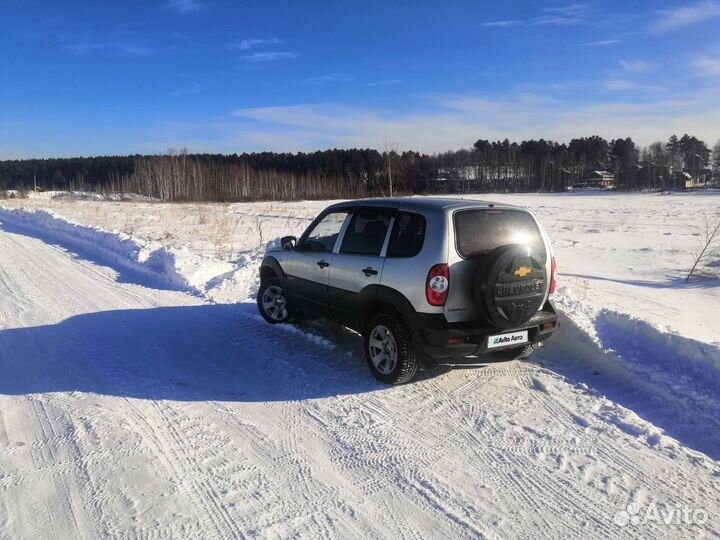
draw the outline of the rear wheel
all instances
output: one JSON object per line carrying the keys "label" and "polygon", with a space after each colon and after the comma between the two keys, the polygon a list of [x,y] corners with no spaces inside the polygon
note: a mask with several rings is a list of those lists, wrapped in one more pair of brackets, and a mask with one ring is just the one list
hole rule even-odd
{"label": "rear wheel", "polygon": [[492,354],[497,358],[505,360],[516,360],[528,358],[535,351],[531,344],[527,344],[526,346],[520,347],[493,352]]}
{"label": "rear wheel", "polygon": [[402,321],[395,317],[387,314],[379,314],[371,320],[364,335],[364,339],[366,359],[373,375],[379,380],[388,384],[400,384],[408,382],[413,379],[418,370],[418,364],[411,335]]}
{"label": "rear wheel", "polygon": [[257,294],[257,302],[260,313],[265,320],[272,324],[283,323],[289,321],[290,313],[286,293],[280,282],[277,278],[271,278],[262,282]]}

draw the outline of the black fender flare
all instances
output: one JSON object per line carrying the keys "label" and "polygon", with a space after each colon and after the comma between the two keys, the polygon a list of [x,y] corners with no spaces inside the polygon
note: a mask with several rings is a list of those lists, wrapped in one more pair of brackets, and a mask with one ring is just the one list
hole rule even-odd
{"label": "black fender flare", "polygon": [[413,322],[416,315],[416,311],[408,299],[401,293],[391,288],[381,285],[373,284],[362,289],[358,295],[357,306],[360,315],[359,320],[360,330],[363,330],[369,321],[371,315],[373,306],[384,304],[388,305],[394,309],[402,318],[404,322],[408,325],[411,332],[413,331]]}
{"label": "black fender flare", "polygon": [[270,270],[274,274],[276,278],[280,280],[282,286],[286,287],[286,276],[278,260],[274,257],[270,255],[266,255],[262,260],[259,271],[261,282],[268,277]]}
{"label": "black fender flare", "polygon": [[412,304],[402,293],[383,285],[370,285],[362,290],[359,294],[357,308],[359,312],[359,327],[354,329],[363,333],[372,316],[378,312],[373,308],[378,307],[382,312],[382,306],[389,306],[401,319],[410,333],[416,345],[416,353],[419,357],[419,361],[424,368],[431,368],[436,366],[437,362],[431,359],[426,353],[422,344],[422,339],[420,327],[420,316]]}

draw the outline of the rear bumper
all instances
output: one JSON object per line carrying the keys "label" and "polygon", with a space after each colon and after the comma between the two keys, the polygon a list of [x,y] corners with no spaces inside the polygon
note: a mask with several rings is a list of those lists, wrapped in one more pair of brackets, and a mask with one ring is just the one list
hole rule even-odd
{"label": "rear bumper", "polygon": [[501,330],[491,326],[480,326],[477,321],[458,323],[448,323],[443,314],[415,314],[416,321],[411,324],[416,344],[423,356],[425,367],[434,367],[439,363],[458,358],[477,355],[518,347],[518,345],[511,345],[488,349],[488,336],[524,330],[528,330],[528,343],[534,344],[548,339],[559,326],[558,315],[549,299],[541,309],[526,323],[516,328]]}

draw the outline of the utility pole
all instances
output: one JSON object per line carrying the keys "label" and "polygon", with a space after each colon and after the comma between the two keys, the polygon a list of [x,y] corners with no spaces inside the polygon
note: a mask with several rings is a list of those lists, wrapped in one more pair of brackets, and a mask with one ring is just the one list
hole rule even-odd
{"label": "utility pole", "polygon": [[34,187],[33,192],[37,192],[37,186],[36,175],[35,173],[33,177],[34,181]]}

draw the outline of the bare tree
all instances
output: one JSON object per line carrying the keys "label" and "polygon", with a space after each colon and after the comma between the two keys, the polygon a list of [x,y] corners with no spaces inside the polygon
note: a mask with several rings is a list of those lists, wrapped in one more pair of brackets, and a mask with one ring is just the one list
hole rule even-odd
{"label": "bare tree", "polygon": [[720,215],[706,215],[702,236],[700,238],[700,244],[696,253],[696,257],[694,263],[685,280],[687,283],[694,274],[706,277],[720,277],[720,268],[717,267],[720,262]]}
{"label": "bare tree", "polygon": [[389,190],[389,196],[393,197],[395,192],[393,179],[397,174],[397,164],[398,160],[397,147],[397,143],[390,138],[386,138],[383,147],[386,172]]}

